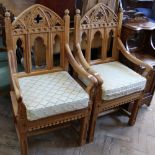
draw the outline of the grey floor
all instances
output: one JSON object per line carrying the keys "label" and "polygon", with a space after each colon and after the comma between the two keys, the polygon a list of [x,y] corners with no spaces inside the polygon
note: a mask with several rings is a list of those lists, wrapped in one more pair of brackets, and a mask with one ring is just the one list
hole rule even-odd
{"label": "grey floor", "polygon": [[[153,104],[155,97],[150,107],[143,106],[140,110],[136,124],[132,127],[127,126],[127,122],[128,118],[120,113],[116,112],[115,113],[100,117],[97,122],[97,125],[95,133],[95,139],[93,143],[80,147],[78,147],[76,139],[78,139],[76,135],[72,130],[68,129],[64,129],[44,135],[33,137],[29,139],[29,155],[155,155],[155,104]],[[0,155],[20,155],[20,150],[18,141],[13,122],[11,108],[11,103],[9,97],[0,97]]]}

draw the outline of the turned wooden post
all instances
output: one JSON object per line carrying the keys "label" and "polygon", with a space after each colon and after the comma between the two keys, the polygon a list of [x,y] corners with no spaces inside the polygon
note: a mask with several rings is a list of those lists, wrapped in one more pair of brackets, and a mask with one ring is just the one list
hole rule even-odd
{"label": "turned wooden post", "polygon": [[118,18],[118,37],[120,37],[121,33],[122,26],[123,14],[123,8],[120,7],[119,9]]}
{"label": "turned wooden post", "polygon": [[7,51],[13,50],[13,44],[12,35],[12,31],[11,26],[12,28],[11,24],[12,26],[10,16],[10,12],[7,11],[5,14],[5,29],[6,39]]}
{"label": "turned wooden post", "polygon": [[80,19],[81,21],[80,11],[78,8],[76,11],[76,14],[74,18],[74,25],[75,23],[74,30],[75,28],[74,35],[74,45],[75,45],[80,42],[80,32],[79,34],[80,30]]}
{"label": "turned wooden post", "polygon": [[[64,40],[63,43],[64,41],[64,46],[67,44],[69,44],[69,39],[70,25],[70,20],[69,11],[67,8],[65,11],[64,21],[65,23],[65,28],[64,33],[65,37],[64,35]],[[63,66],[67,72],[68,69],[68,66],[67,59],[64,59],[63,62]],[[62,53],[65,55],[65,52]],[[63,55],[62,57],[64,57]]]}

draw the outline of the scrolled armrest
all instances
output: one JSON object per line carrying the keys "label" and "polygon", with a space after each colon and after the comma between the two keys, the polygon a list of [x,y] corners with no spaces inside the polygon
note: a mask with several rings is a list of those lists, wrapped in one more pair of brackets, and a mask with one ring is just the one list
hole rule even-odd
{"label": "scrolled armrest", "polygon": [[75,53],[78,59],[78,60],[87,72],[89,72],[91,75],[96,76],[94,77],[98,80],[98,84],[101,85],[103,84],[103,80],[102,79],[98,73],[92,69],[85,59],[82,53],[82,51],[79,43],[77,43],[76,46],[77,51]]}
{"label": "scrolled armrest", "polygon": [[22,101],[22,97],[20,92],[19,85],[17,79],[13,74],[12,76],[12,80],[13,86],[17,100],[17,101],[21,102]]}
{"label": "scrolled armrest", "polygon": [[75,53],[80,63],[81,63],[85,70],[89,70],[90,66],[85,59],[82,53],[82,51],[79,43],[76,44],[76,49],[77,49]]}
{"label": "scrolled armrest", "polygon": [[128,51],[127,51],[120,38],[118,36],[117,40],[118,42],[117,46],[120,51],[128,60],[137,65],[141,67],[144,67],[145,69],[145,70],[142,75],[145,77],[148,77],[149,76],[149,72],[154,68],[152,66],[142,61],[134,56]]}
{"label": "scrolled armrest", "polygon": [[14,75],[12,75],[13,83],[14,90],[17,101],[18,106],[17,109],[17,116],[20,118],[27,118],[26,109],[25,104],[24,106],[23,102],[20,90],[18,80],[17,82],[17,77]]}
{"label": "scrolled armrest", "polygon": [[95,77],[87,72],[85,70],[82,66],[78,64],[76,60],[74,58],[70,49],[69,45],[67,44],[65,45],[66,51],[66,55],[68,59],[69,62],[73,68],[77,73],[80,77],[84,77],[84,78],[89,80],[90,82],[91,83],[87,86],[87,90],[91,90],[95,85],[96,87],[98,83]]}
{"label": "scrolled armrest", "polygon": [[100,73],[98,73],[95,71],[90,67],[87,71],[94,76],[95,76],[96,80],[97,78],[98,84],[98,85],[102,85],[104,83],[103,80],[99,74]]}

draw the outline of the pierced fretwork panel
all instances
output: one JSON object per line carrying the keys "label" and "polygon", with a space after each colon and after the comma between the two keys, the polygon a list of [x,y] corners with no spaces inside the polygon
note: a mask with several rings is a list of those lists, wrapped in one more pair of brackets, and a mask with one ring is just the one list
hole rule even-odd
{"label": "pierced fretwork panel", "polygon": [[116,26],[117,24],[117,17],[113,11],[108,7],[102,3],[100,3],[98,4],[87,12],[82,18],[81,20],[81,24],[83,25],[87,24],[86,25],[92,24],[90,26],[100,27],[111,26]]}
{"label": "pierced fretwork panel", "polygon": [[56,13],[46,7],[38,4],[31,7],[27,10],[22,13],[13,23],[13,33],[14,35],[21,34],[33,33],[44,32],[48,32],[50,29],[51,28],[59,30],[63,30],[64,22]]}

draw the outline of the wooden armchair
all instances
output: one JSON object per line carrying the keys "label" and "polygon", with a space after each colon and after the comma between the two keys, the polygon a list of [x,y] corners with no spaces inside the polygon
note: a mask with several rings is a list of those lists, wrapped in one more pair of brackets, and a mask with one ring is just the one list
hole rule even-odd
{"label": "wooden armchair", "polygon": [[[146,83],[151,67],[133,56],[126,50],[119,36],[121,31],[122,11],[119,12],[118,16],[108,7],[102,3],[99,3],[91,9],[81,18],[79,10],[76,11],[75,22],[75,49],[74,54],[77,61],[84,67],[86,71],[94,76],[98,81],[98,86],[95,92],[96,92],[91,118],[88,137],[90,142],[93,140],[95,127],[97,116],[101,113],[114,108],[118,108],[120,106],[128,103],[132,101],[134,103],[133,107],[129,116],[129,124],[132,125],[135,123],[139,107],[140,100],[141,100]],[[136,65],[141,66],[145,68],[144,72],[142,76],[138,74],[126,66],[119,62],[119,52],[123,54],[126,58]],[[80,78],[87,84],[89,83],[87,80]]]}
{"label": "wooden armchair", "polygon": [[[80,67],[73,57],[68,44],[69,40],[69,31],[70,19],[68,10],[65,11],[64,19],[61,19],[56,13],[44,6],[36,4],[26,10],[17,17],[15,21],[11,24],[9,13],[6,11],[5,25],[6,23],[6,39],[12,85],[11,97],[15,124],[21,147],[21,155],[28,155],[28,147],[27,140],[29,136],[36,135],[56,129],[70,126],[74,120],[79,120],[80,124],[80,129],[79,133],[80,139],[80,145],[84,144],[86,140],[86,134],[92,103],[92,99],[94,88],[97,84],[97,80],[90,74]],[[72,77],[68,72],[68,67],[69,63],[77,74],[90,81],[89,86],[80,86]],[[25,72],[18,72],[17,68],[16,49],[20,41],[20,45],[23,49],[23,60]],[[54,50],[53,52],[55,39],[59,40],[60,50],[59,63],[55,63]],[[42,61],[40,61],[38,66],[35,65],[38,57],[43,57]]]}

